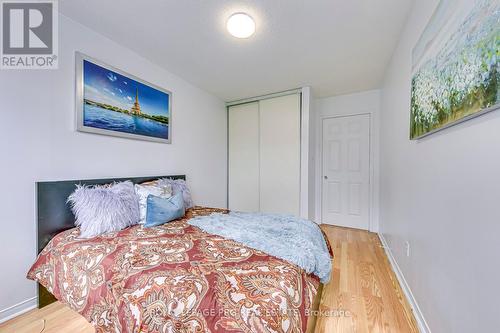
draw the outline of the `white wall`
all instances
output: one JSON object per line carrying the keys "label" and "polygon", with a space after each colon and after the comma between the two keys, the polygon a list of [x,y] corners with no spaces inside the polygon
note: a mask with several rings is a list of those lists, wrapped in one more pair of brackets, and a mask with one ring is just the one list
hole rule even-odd
{"label": "white wall", "polygon": [[[34,304],[35,284],[24,277],[36,256],[35,181],[153,175],[186,174],[193,193],[195,203],[209,206],[226,207],[226,110],[223,102],[153,64],[136,54],[62,16],[60,20],[60,39],[59,70],[0,71],[0,141],[2,188],[0,199],[0,219],[2,227],[0,234],[0,320],[16,312]],[[171,145],[75,132],[74,99],[74,85],[75,77],[74,54],[77,50],[173,92],[173,137]],[[9,309],[20,302],[24,303]]]}
{"label": "white wall", "polygon": [[[500,209],[500,112],[496,111],[434,134],[420,141],[409,141],[409,116],[411,68],[411,51],[438,3],[438,0],[418,0],[415,4],[385,78],[382,97],[381,125],[381,159],[380,228],[432,332],[496,332],[500,326],[500,308],[498,304],[500,273],[499,257],[500,251]],[[410,257],[406,256],[404,242],[410,241]]]}
{"label": "white wall", "polygon": [[380,101],[380,90],[372,90],[353,94],[315,99],[314,104],[315,140],[315,152],[314,156],[315,166],[314,176],[315,180],[315,221],[321,224],[321,179],[322,175],[321,164],[321,132],[322,120],[329,117],[364,114],[370,114],[370,173],[371,193],[370,216],[370,230],[375,232],[378,231],[378,197],[379,189],[378,185],[379,179],[379,123]]}

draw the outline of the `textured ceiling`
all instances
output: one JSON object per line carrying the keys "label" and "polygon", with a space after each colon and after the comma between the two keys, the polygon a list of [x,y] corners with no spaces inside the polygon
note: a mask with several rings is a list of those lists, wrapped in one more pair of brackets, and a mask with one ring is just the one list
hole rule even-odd
{"label": "textured ceiling", "polygon": [[[162,67],[226,101],[269,93],[309,85],[317,97],[330,96],[379,88],[386,68],[397,43],[413,0],[267,0],[245,1],[210,0],[178,0],[174,1],[156,0],[61,0],[59,7],[63,14],[133,50]],[[239,40],[229,35],[225,29],[225,21],[233,12],[248,12],[256,20],[257,30],[254,36],[245,40]]]}

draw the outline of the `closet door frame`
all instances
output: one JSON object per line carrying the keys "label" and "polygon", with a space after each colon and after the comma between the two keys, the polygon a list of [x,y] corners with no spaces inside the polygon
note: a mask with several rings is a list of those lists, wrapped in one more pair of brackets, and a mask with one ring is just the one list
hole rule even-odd
{"label": "closet door frame", "polygon": [[262,100],[296,94],[300,95],[299,96],[300,139],[299,150],[300,152],[299,173],[300,177],[299,182],[299,215],[303,218],[310,219],[314,218],[309,214],[314,212],[314,207],[309,207],[309,128],[310,124],[309,115],[311,95],[309,86],[297,89],[294,89],[276,93],[239,100],[226,103],[227,121],[227,197],[226,204],[229,208],[229,121],[229,111],[231,106],[255,102]]}

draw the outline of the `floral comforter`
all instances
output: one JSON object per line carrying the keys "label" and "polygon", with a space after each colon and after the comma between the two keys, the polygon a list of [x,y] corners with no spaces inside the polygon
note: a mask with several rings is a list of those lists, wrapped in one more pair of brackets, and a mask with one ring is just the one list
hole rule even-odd
{"label": "floral comforter", "polygon": [[78,239],[79,231],[76,227],[55,236],[41,253],[28,273],[28,278],[37,281],[46,287],[55,297],[82,315],[96,327],[96,332],[304,332],[307,326],[306,313],[311,307],[319,285],[319,278],[306,273],[295,265],[221,237],[205,233],[186,223],[189,218],[226,210],[196,207],[187,212],[185,218],[152,228],[132,227],[119,232],[90,239]]}

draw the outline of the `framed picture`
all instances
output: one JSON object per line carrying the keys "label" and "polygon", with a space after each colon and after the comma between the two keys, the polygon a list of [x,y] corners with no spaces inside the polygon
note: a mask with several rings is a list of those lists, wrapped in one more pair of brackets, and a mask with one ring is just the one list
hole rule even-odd
{"label": "framed picture", "polygon": [[500,78],[499,55],[500,33],[500,0],[441,0],[434,14],[413,50],[412,61],[410,139],[417,139],[458,123],[499,108],[500,104]]}
{"label": "framed picture", "polygon": [[77,130],[85,132],[166,143],[171,143],[171,92],[168,91],[80,53],[76,53],[76,92]]}

